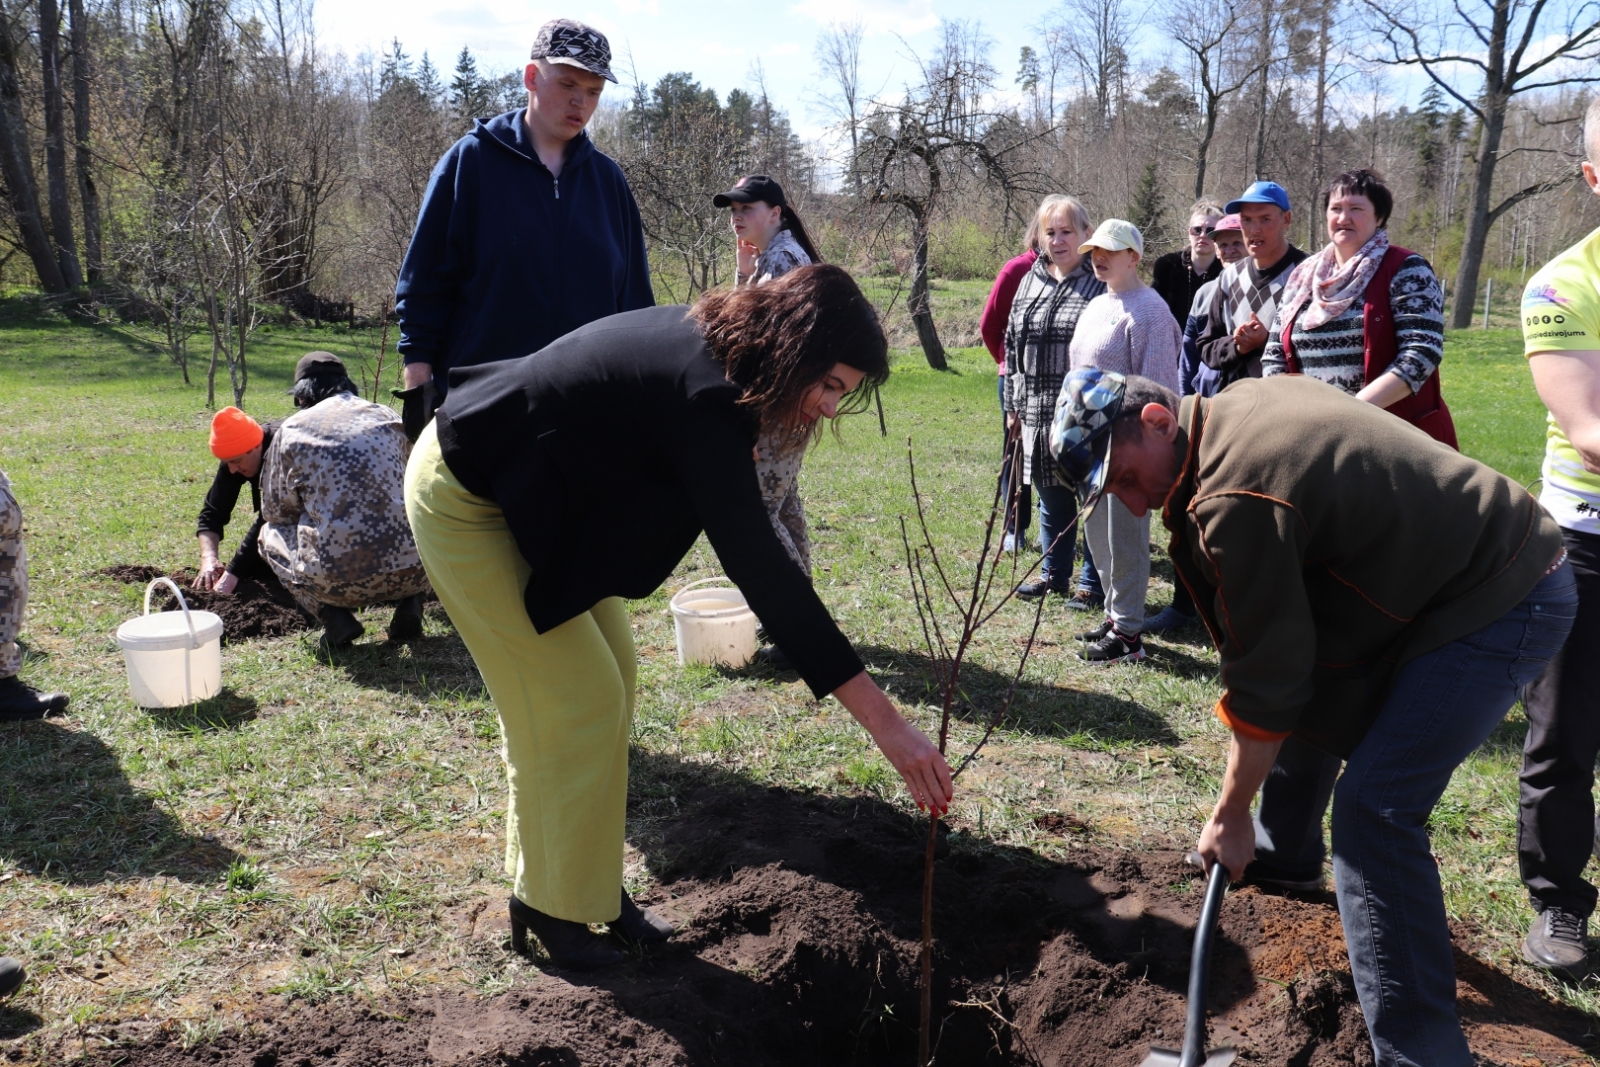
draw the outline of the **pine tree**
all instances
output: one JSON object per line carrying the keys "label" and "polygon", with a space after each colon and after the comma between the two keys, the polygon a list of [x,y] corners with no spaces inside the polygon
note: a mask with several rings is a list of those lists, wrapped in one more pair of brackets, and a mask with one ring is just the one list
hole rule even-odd
{"label": "pine tree", "polygon": [[384,55],[379,77],[380,94],[388,92],[404,83],[413,82],[411,60],[404,52],[400,40],[393,38],[390,53]]}
{"label": "pine tree", "polygon": [[1147,250],[1151,251],[1163,240],[1158,232],[1161,225],[1163,209],[1156,162],[1152,161],[1146,164],[1135,192],[1133,204],[1130,208],[1131,220],[1144,236]]}
{"label": "pine tree", "polygon": [[492,108],[495,87],[480,75],[475,60],[468,47],[463,46],[458,58],[453,77],[449,87],[449,104],[457,120],[464,125],[468,125],[478,118],[487,117]]}
{"label": "pine tree", "polygon": [[441,103],[445,96],[445,87],[440,78],[437,69],[432,63],[426,50],[418,67],[416,80],[418,88],[430,103]]}

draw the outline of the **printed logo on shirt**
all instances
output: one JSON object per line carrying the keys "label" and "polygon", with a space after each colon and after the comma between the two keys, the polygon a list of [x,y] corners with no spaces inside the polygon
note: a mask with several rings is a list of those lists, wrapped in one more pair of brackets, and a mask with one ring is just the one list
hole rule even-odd
{"label": "printed logo on shirt", "polygon": [[1548,304],[1564,308],[1570,303],[1569,299],[1562,297],[1552,284],[1546,283],[1536,288],[1531,285],[1525,292],[1523,299],[1523,306],[1525,310],[1531,305]]}

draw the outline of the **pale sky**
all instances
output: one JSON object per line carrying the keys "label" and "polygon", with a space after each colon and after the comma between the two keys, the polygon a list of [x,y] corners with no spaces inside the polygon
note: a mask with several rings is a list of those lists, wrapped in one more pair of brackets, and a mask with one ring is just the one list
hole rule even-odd
{"label": "pale sky", "polygon": [[[473,50],[481,72],[495,74],[523,67],[537,27],[550,18],[569,17],[590,23],[609,37],[619,78],[626,84],[629,55],[640,81],[650,85],[666,73],[686,70],[725,99],[729,89],[750,87],[752,63],[760,59],[774,103],[786,110],[801,136],[816,137],[827,118],[809,103],[817,90],[811,57],[818,33],[833,21],[857,18],[869,29],[862,48],[863,89],[867,94],[898,89],[909,75],[906,50],[925,50],[934,42],[940,18],[979,20],[995,44],[989,56],[1000,72],[1000,88],[1011,88],[1021,46],[1033,40],[1033,28],[1050,12],[1057,0],[1012,0],[999,10],[956,0],[601,0],[492,6],[481,3],[440,6],[438,0],[318,0],[314,14],[322,50],[341,50],[352,59],[364,51],[383,52],[396,36],[414,60],[426,50],[446,81],[463,44]],[[612,87],[607,95],[625,99],[626,88]]]}

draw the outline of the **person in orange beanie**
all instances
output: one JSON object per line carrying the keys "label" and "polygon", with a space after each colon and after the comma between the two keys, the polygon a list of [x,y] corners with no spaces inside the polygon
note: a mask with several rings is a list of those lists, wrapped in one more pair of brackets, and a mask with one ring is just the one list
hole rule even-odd
{"label": "person in orange beanie", "polygon": [[[282,585],[305,612],[324,623],[323,651],[346,647],[365,630],[352,610],[383,602],[397,605],[388,633],[392,641],[414,640],[422,634],[422,596],[428,585],[404,514],[401,481],[410,446],[393,410],[362,400],[339,358],[328,352],[310,352],[297,363],[292,394],[299,411],[280,423],[261,424],[236,408],[224,408],[213,418],[208,445],[221,463],[200,518],[201,569],[194,586],[231,594],[243,576]],[[218,551],[222,533],[246,482],[258,515],[227,568],[220,566]]]}
{"label": "person in orange beanie", "polygon": [[275,577],[256,551],[261,523],[258,517],[236,549],[233,559],[225,568],[218,557],[221,539],[244,486],[249,484],[254,512],[260,513],[260,477],[264,453],[276,428],[276,423],[262,424],[232,405],[217,412],[212,420],[209,441],[210,451],[221,461],[200,513],[197,534],[202,559],[192,587],[226,594],[234,591],[241,576],[275,582]]}

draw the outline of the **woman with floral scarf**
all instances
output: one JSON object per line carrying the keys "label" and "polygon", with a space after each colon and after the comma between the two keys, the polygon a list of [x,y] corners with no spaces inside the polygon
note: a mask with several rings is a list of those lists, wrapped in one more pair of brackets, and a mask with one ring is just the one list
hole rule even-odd
{"label": "woman with floral scarf", "polygon": [[1394,198],[1375,172],[1361,168],[1337,176],[1324,193],[1329,244],[1294,268],[1285,285],[1262,358],[1263,375],[1299,373],[1325,381],[1365,401],[1387,409],[1454,447],[1454,430],[1439,391],[1437,373],[1443,350],[1443,289],[1428,263],[1421,256],[1390,244],[1385,228]]}
{"label": "woman with floral scarf", "polygon": [[[1284,286],[1262,357],[1263,376],[1297,372],[1326,382],[1360,399],[1386,409],[1454,448],[1457,441],[1439,389],[1438,370],[1443,348],[1442,287],[1424,258],[1390,243],[1384,226],[1392,211],[1393,197],[1376,174],[1363,168],[1338,175],[1325,192],[1328,245],[1296,266]],[[1248,881],[1299,891],[1321,890],[1326,849],[1321,828],[1343,762],[1293,736],[1285,742],[1263,787],[1256,817],[1257,843],[1255,858],[1245,872]]]}

